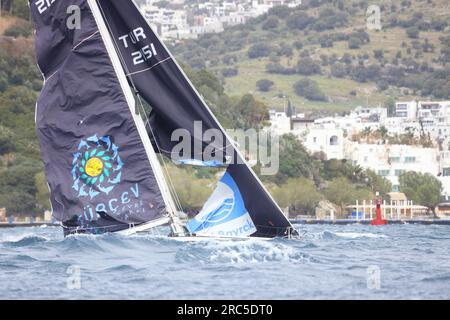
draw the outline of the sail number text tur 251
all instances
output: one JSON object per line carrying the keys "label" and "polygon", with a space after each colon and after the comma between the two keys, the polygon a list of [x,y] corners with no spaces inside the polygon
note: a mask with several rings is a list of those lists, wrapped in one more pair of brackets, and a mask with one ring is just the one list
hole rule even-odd
{"label": "sail number text tur 251", "polygon": [[[143,63],[153,57],[158,55],[155,47],[153,43],[146,45],[141,48],[137,51],[132,52],[131,54],[134,65],[138,65]],[[130,47],[130,42],[135,45],[142,41],[147,39],[144,29],[142,27],[138,27],[129,33],[119,37],[119,39],[123,45],[126,50]]]}

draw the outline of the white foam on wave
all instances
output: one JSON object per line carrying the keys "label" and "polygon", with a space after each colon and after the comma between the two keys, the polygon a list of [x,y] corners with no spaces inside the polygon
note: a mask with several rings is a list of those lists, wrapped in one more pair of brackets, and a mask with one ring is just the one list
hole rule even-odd
{"label": "white foam on wave", "polygon": [[246,263],[255,263],[281,261],[288,262],[304,260],[307,260],[306,256],[293,247],[271,241],[246,240],[248,241],[213,241],[200,244],[200,247],[204,253],[205,262],[241,264]]}
{"label": "white foam on wave", "polygon": [[388,238],[387,236],[382,234],[366,233],[345,232],[344,232],[335,232],[334,234],[339,237],[346,238],[354,239],[361,238]]}
{"label": "white foam on wave", "polygon": [[66,240],[75,239],[82,239],[97,240],[101,238],[102,237],[108,236],[110,234],[104,234],[96,235],[88,233],[80,233],[78,234],[71,234],[67,235],[64,239]]}
{"label": "white foam on wave", "polygon": [[304,238],[311,241],[332,240],[336,240],[341,238],[346,239],[350,239],[369,238],[373,239],[380,238],[389,238],[386,235],[367,232],[338,232],[327,230],[320,232],[316,233],[310,232],[306,234]]}

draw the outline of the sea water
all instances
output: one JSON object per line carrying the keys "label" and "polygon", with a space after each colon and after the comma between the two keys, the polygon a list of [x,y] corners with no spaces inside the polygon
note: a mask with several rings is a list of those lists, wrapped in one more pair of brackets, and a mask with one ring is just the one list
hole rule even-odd
{"label": "sea water", "polygon": [[354,225],[342,226],[302,225],[297,227],[303,235],[303,240],[239,241],[207,241],[188,243],[179,242],[169,238],[150,235],[139,235],[128,237],[116,235],[63,237],[61,229],[56,227],[0,229],[0,299],[436,299],[450,299],[450,226],[392,225],[377,227]]}

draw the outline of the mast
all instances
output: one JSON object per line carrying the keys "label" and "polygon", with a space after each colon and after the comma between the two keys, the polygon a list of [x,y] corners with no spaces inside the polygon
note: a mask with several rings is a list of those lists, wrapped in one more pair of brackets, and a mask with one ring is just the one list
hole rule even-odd
{"label": "mast", "polygon": [[[145,125],[140,115],[136,110],[136,102],[130,88],[118,54],[115,48],[114,43],[106,25],[97,3],[96,0],[87,0],[99,30],[101,36],[103,40],[122,89],[140,137],[142,141],[151,167],[154,173],[165,204],[168,216],[170,220],[170,226],[174,235],[177,236],[184,235],[185,231],[177,215],[177,209],[156,154],[146,130]],[[164,220],[161,224],[165,224]]]}
{"label": "mast", "polygon": [[[214,114],[209,107],[202,96],[195,87],[189,78],[181,67],[178,62],[173,55],[168,49],[164,42],[159,37],[158,33],[153,31],[155,36],[164,48],[170,57],[190,86],[191,88],[199,98],[204,107],[215,122],[224,135],[224,136],[232,145],[237,155],[241,159],[256,181],[261,187],[263,191],[275,205],[281,214],[285,216],[281,208],[270,193],[257,175],[249,165],[239,148],[234,144],[232,139]],[[136,3],[135,0],[131,0],[137,11],[143,16],[143,15],[139,7]],[[286,219],[292,230],[296,231],[295,229],[287,217]],[[152,29],[147,19],[144,19],[150,29]]]}

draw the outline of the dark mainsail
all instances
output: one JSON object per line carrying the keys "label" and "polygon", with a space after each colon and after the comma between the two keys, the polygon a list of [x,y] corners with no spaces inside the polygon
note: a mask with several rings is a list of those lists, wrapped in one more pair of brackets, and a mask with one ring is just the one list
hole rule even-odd
{"label": "dark mainsail", "polygon": [[[171,137],[174,130],[181,129],[189,130],[192,145],[196,144],[195,123],[201,122],[203,130],[216,129],[221,131],[224,135],[222,142],[214,146],[219,150],[232,145],[231,152],[225,156],[235,159],[228,169],[220,185],[222,195],[227,193],[227,197],[220,196],[220,191],[214,196],[220,204],[212,203],[208,207],[211,211],[203,213],[204,217],[188,226],[191,232],[206,230],[209,221],[213,220],[229,224],[229,217],[234,215],[241,220],[249,216],[248,224],[226,234],[235,235],[240,232],[247,236],[249,230],[254,230],[252,236],[263,237],[285,236],[295,231],[278,206],[228,138],[219,123],[189,81],[159,38],[152,30],[132,0],[97,0],[107,25],[112,35],[117,50],[120,54],[123,66],[130,82],[137,92],[153,108],[150,119],[151,137],[155,139],[159,151],[169,157],[179,141],[172,141]],[[193,159],[199,159],[199,155],[195,151],[189,156]],[[206,148],[203,140],[201,153]]]}
{"label": "dark mainsail", "polygon": [[[136,127],[136,118],[125,95],[97,24],[87,0],[74,0],[54,1],[30,0],[30,6],[36,30],[36,49],[39,66],[45,79],[44,86],[36,106],[36,126],[50,191],[54,216],[61,221],[67,233],[79,232],[100,233],[117,231],[158,219],[165,213],[165,204],[149,160],[142,136]],[[68,7],[79,8],[80,26],[75,28],[67,21],[71,16]]]}

